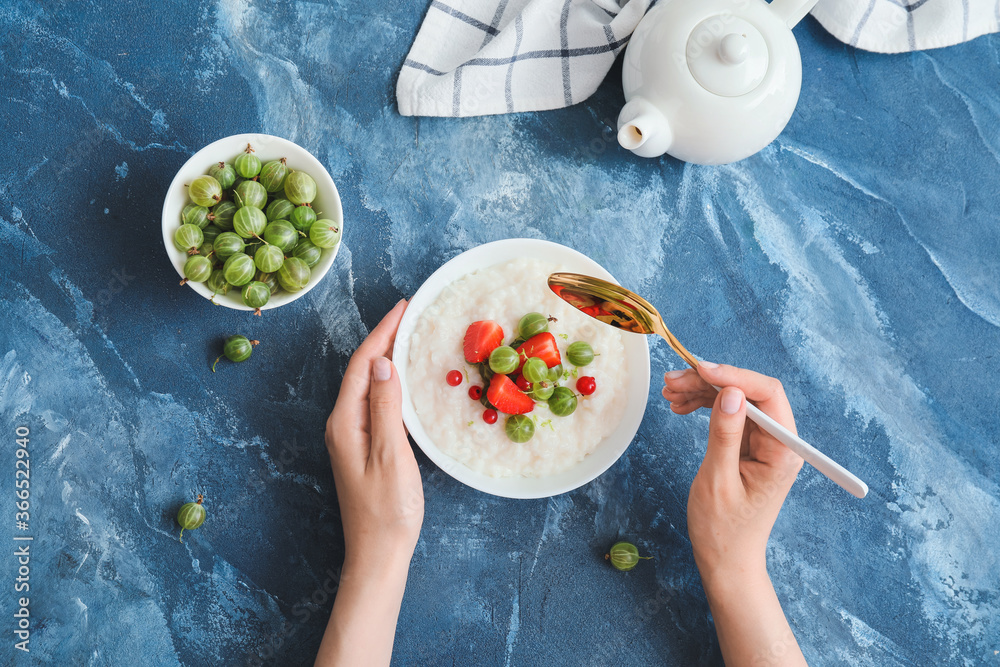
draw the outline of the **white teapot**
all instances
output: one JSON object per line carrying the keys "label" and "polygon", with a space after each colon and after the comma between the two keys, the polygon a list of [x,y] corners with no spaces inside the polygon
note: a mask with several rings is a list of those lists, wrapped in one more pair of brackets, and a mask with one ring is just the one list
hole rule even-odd
{"label": "white teapot", "polygon": [[623,85],[626,101],[618,119],[618,143],[641,157],[656,157],[666,153],[685,161],[700,164],[727,164],[753,155],[777,137],[790,119],[799,95],[801,82],[801,58],[791,30],[819,0],[717,0],[660,0],[639,23],[627,47],[623,69]]}

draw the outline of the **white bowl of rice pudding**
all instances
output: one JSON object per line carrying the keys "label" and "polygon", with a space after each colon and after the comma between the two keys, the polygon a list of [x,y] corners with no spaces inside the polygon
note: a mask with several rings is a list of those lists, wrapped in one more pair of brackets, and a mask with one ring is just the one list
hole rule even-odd
{"label": "white bowl of rice pudding", "polygon": [[[452,259],[432,274],[410,300],[396,336],[393,357],[403,388],[403,420],[415,442],[433,462],[457,480],[486,493],[511,498],[539,498],[562,494],[592,481],[617,461],[636,435],[646,407],[650,377],[649,351],[646,336],[620,331],[595,320],[569,306],[550,291],[545,278],[557,271],[577,272],[615,281],[605,269],[588,257],[561,244],[531,239],[511,239],[480,245]],[[490,320],[502,325],[505,345],[516,337],[519,318],[533,311],[552,317],[548,328],[555,338],[566,374],[560,382],[578,395],[577,410],[563,418],[552,413],[545,401],[537,401],[528,416],[534,423],[534,434],[528,442],[514,443],[505,432],[503,412],[492,425],[484,420],[484,404],[468,396],[471,385],[487,390],[476,365],[466,362],[462,344],[468,327],[475,321]],[[568,362],[565,349],[575,341],[589,342],[596,355],[591,363],[578,369]],[[597,389],[586,397],[574,388],[578,376],[594,377]],[[449,385],[445,376],[454,369],[462,373],[462,382],[456,386]]]}

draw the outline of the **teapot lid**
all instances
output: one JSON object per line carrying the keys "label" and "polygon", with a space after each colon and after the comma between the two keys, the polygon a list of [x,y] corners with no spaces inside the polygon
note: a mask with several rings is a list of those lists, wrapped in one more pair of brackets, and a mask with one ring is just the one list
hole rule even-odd
{"label": "teapot lid", "polygon": [[726,97],[736,97],[749,93],[760,85],[768,69],[769,59],[768,47],[763,35],[752,23],[731,14],[720,14],[706,19],[697,25],[691,33],[686,46],[686,60],[692,75],[699,84],[711,93]]}

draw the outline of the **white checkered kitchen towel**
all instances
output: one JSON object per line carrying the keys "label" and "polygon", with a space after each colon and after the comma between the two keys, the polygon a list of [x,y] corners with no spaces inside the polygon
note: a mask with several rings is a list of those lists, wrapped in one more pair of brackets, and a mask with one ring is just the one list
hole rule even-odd
{"label": "white checkered kitchen towel", "polygon": [[[655,0],[433,0],[396,82],[399,113],[418,116],[470,116],[561,108],[584,100],[596,90],[643,15]],[[821,0],[812,13],[836,38],[862,49],[890,53],[946,46],[1000,30],[1000,0]]]}

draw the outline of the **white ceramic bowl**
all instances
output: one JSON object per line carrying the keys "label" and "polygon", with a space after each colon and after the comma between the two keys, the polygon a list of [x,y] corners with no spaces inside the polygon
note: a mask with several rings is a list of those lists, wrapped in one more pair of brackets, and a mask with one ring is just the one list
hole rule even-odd
{"label": "white ceramic bowl", "polygon": [[600,443],[592,453],[572,468],[562,473],[547,477],[533,478],[517,476],[495,478],[474,471],[440,450],[425,431],[415,411],[408,387],[407,375],[411,336],[424,311],[447,285],[478,269],[519,258],[527,258],[559,263],[566,271],[580,272],[616,282],[606,270],[587,256],[560,244],[532,239],[510,239],[485,244],[471,249],[450,260],[431,275],[411,299],[400,324],[394,344],[393,357],[403,389],[403,420],[415,442],[436,465],[460,482],[484,492],[503,497],[526,499],[549,497],[573,490],[593,480],[615,463],[628,447],[638,430],[646,408],[650,376],[649,350],[646,336],[622,332],[628,368],[626,409],[616,429]]}
{"label": "white ceramic bowl", "polygon": [[[240,134],[226,137],[212,143],[195,153],[181,168],[171,183],[165,198],[162,214],[162,235],[167,254],[181,279],[187,255],[174,247],[173,236],[180,224],[181,210],[190,202],[186,185],[199,176],[206,174],[213,164],[221,161],[230,162],[250,144],[262,163],[285,157],[290,170],[306,171],[317,183],[317,195],[312,204],[319,217],[337,221],[341,227],[341,244],[343,240],[343,214],[341,200],[334,181],[320,161],[305,149],[286,139],[264,134]],[[312,277],[304,289],[294,293],[283,290],[274,295],[262,310],[272,309],[291,302],[305,295],[323,278],[332,265],[341,245],[340,243],[333,248],[324,250],[320,261],[312,270]],[[231,308],[250,311],[255,310],[243,304],[240,289],[231,289],[227,295],[215,295],[215,303]],[[187,282],[187,286],[208,299],[214,295],[204,283]]]}

